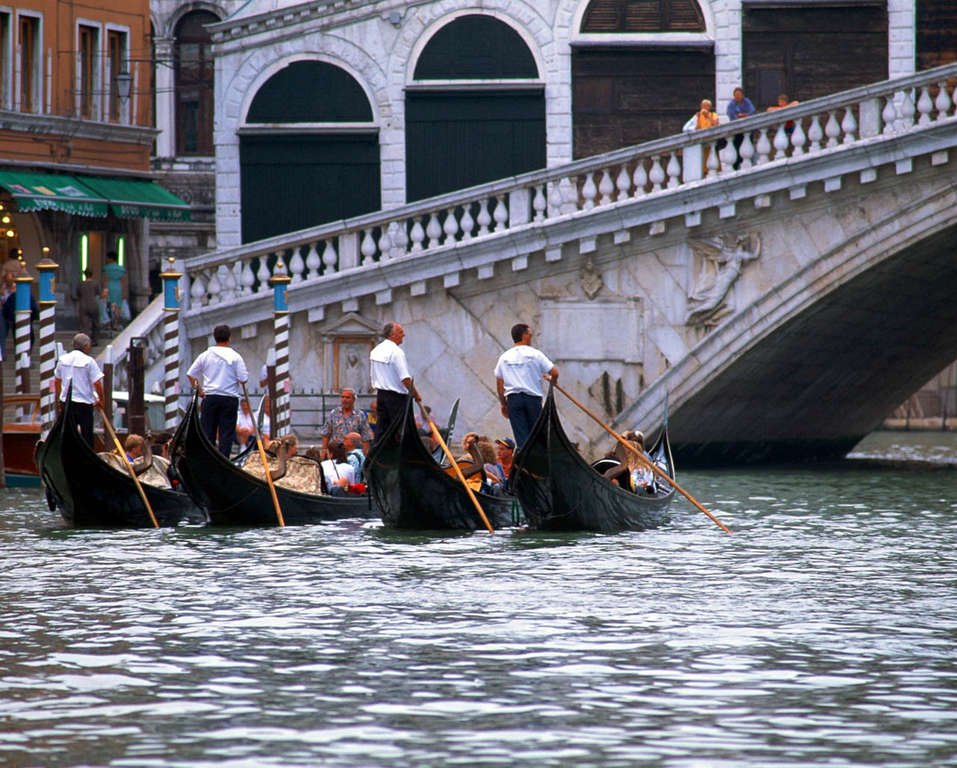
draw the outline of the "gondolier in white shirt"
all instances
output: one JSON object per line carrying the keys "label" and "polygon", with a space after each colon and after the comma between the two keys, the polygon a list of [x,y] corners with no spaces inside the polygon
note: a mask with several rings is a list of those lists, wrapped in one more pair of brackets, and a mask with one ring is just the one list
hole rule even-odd
{"label": "gondolier in white shirt", "polygon": [[90,337],[84,333],[77,333],[73,338],[73,351],[60,357],[55,368],[54,379],[56,399],[60,408],[65,401],[72,381],[71,409],[82,437],[92,448],[94,444],[93,423],[93,408],[99,403],[104,402],[102,383],[103,374],[95,360],[89,354],[91,343]]}
{"label": "gondolier in white shirt", "polygon": [[215,343],[197,357],[188,370],[187,375],[192,386],[198,389],[199,395],[204,398],[201,413],[201,426],[211,442],[216,443],[223,454],[229,456],[235,437],[239,399],[242,395],[242,385],[248,381],[248,371],[242,356],[229,346],[231,332],[228,325],[219,325],[214,328],[213,335]]}
{"label": "gondolier in white shirt", "polygon": [[510,334],[515,345],[500,356],[494,370],[497,391],[503,416],[510,421],[517,448],[521,448],[528,437],[542,407],[544,375],[548,373],[555,382],[559,374],[557,367],[540,351],[530,345],[532,332],[527,324],[519,323],[512,327]]}
{"label": "gondolier in white shirt", "polygon": [[409,371],[405,354],[400,347],[404,338],[404,330],[400,324],[393,322],[385,324],[382,332],[383,340],[370,352],[370,370],[371,384],[377,391],[377,413],[376,440],[381,439],[388,428],[389,424],[402,418],[406,395],[411,392],[416,401],[421,402],[421,397],[415,388]]}

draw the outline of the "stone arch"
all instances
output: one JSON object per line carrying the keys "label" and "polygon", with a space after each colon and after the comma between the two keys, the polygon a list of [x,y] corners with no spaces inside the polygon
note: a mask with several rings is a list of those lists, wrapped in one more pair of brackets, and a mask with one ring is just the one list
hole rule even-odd
{"label": "stone arch", "polygon": [[220,3],[206,2],[198,1],[184,3],[176,7],[169,15],[163,24],[154,27],[158,30],[162,29],[162,36],[172,38],[175,30],[181,19],[188,14],[195,11],[207,11],[214,15],[221,21],[226,18],[227,13]]}

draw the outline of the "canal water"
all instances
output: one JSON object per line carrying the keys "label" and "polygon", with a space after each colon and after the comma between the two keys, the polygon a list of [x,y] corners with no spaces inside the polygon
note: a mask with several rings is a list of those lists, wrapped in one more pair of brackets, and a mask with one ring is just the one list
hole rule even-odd
{"label": "canal water", "polygon": [[[849,464],[826,468],[753,469],[679,473],[681,483],[734,531],[729,537],[686,502],[675,502],[669,522],[654,531],[613,535],[484,534],[433,536],[393,533],[367,522],[265,530],[78,531],[64,529],[37,491],[9,489],[0,499],[0,766],[671,766],[692,768],[746,766],[940,766],[957,764],[957,470],[879,468]],[[954,435],[906,436],[885,433],[871,437],[854,453],[860,457],[957,460]]]}

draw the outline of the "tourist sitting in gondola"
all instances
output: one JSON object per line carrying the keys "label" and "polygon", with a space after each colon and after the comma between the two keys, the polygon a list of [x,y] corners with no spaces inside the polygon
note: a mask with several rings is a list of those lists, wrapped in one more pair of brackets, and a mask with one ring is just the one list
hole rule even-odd
{"label": "tourist sitting in gondola", "polygon": [[618,460],[619,464],[605,471],[604,476],[609,479],[616,481],[621,487],[636,493],[654,494],[656,490],[656,484],[653,470],[648,465],[653,461],[644,449],[644,437],[642,432],[629,430],[621,434],[647,461],[643,461],[634,453],[619,442],[612,456]]}
{"label": "tourist sitting in gondola", "polygon": [[321,463],[321,469],[330,495],[345,495],[350,492],[350,487],[356,484],[355,470],[346,460],[346,450],[342,441],[333,440],[328,443],[328,458]]}
{"label": "tourist sitting in gondola", "polygon": [[[475,492],[482,491],[484,486],[487,491],[488,482],[485,470],[485,460],[479,446],[479,441],[477,433],[470,432],[463,439],[463,445],[469,453],[456,457],[456,462],[468,486]],[[454,467],[444,467],[446,474],[456,478]]]}
{"label": "tourist sitting in gondola", "polygon": [[[312,494],[319,494],[323,493],[317,463],[308,457],[296,455],[298,448],[298,439],[295,434],[290,433],[282,438],[271,441],[266,448],[271,480],[278,486],[295,491]],[[260,457],[254,454],[246,460],[243,468],[255,477],[265,480],[265,471]]]}
{"label": "tourist sitting in gondola", "polygon": [[168,460],[153,453],[150,444],[140,435],[134,433],[127,436],[125,443],[126,460],[115,452],[102,453],[98,455],[119,471],[128,474],[129,470],[127,462],[131,465],[139,481],[156,487],[168,489],[172,487],[168,474],[169,464]]}

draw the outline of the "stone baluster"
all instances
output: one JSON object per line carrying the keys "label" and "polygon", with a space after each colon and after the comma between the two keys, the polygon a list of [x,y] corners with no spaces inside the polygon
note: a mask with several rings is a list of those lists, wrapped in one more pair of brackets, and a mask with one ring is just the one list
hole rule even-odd
{"label": "stone baluster", "polygon": [[941,81],[938,85],[938,93],[935,100],[935,104],[937,111],[936,120],[941,120],[946,119],[949,115],[952,102],[947,89],[947,81]]}
{"label": "stone baluster", "polygon": [[364,229],[360,245],[360,252],[362,256],[361,263],[362,266],[368,266],[373,264],[377,250],[375,241],[373,237],[373,228]]}
{"label": "stone baluster", "polygon": [[422,224],[423,217],[416,217],[411,230],[411,252],[415,253],[423,251],[423,242],[425,238],[425,230]]}
{"label": "stone baluster", "polygon": [[644,158],[638,157],[632,177],[634,185],[634,197],[640,197],[647,193],[648,175],[644,163]]}
{"label": "stone baluster", "polygon": [[790,145],[790,141],[784,129],[784,124],[782,123],[775,126],[775,133],[773,143],[775,150],[774,159],[777,160],[787,157],[787,150]]}
{"label": "stone baluster", "polygon": [[738,154],[731,137],[727,137],[726,144],[719,154],[720,158],[720,175],[726,175],[734,172],[734,164],[738,158]]}
{"label": "stone baluster", "polygon": [[844,116],[841,122],[841,127],[843,131],[843,135],[842,144],[849,144],[856,141],[857,121],[852,107],[845,108]]}
{"label": "stone baluster", "polygon": [[612,194],[615,190],[615,186],[608,169],[603,169],[601,173],[601,178],[598,189],[600,195],[599,202],[600,205],[606,205],[612,203]]}
{"label": "stone baluster", "polygon": [[677,188],[681,182],[681,165],[676,152],[671,152],[669,158],[666,168],[668,178],[667,185],[669,189]]}
{"label": "stone baluster", "polygon": [[[164,306],[164,316],[162,346],[164,361],[164,372],[163,381],[165,429],[174,429],[178,424],[180,363],[179,358],[179,316],[180,308],[178,283],[182,275],[174,269],[175,258],[169,257],[167,269],[159,275],[163,284]],[[151,350],[156,345],[150,345]]]}
{"label": "stone baluster", "polygon": [[800,118],[794,121],[795,125],[790,137],[792,148],[792,157],[800,156],[805,154],[805,150],[804,146],[807,140],[803,127],[803,122]]}
{"label": "stone baluster", "polygon": [[294,284],[303,281],[305,269],[305,262],[301,254],[301,246],[296,246],[292,248],[292,254],[288,261],[290,282]]}
{"label": "stone baluster", "polygon": [[828,138],[826,146],[830,148],[838,145],[838,139],[841,132],[840,125],[836,118],[836,111],[832,109],[829,113],[828,119],[825,125],[825,134]]}
{"label": "stone baluster", "polygon": [[597,189],[594,181],[592,172],[586,172],[585,177],[585,181],[581,191],[583,199],[583,210],[590,210],[595,207],[595,200],[597,196]]}
{"label": "stone baluster", "polygon": [[616,178],[615,184],[617,192],[616,197],[617,201],[622,201],[626,199],[630,196],[631,188],[631,177],[628,172],[627,165],[623,164],[620,168]]}
{"label": "stone baluster", "polygon": [[443,230],[439,218],[438,212],[428,213],[429,219],[426,231],[428,238],[427,248],[431,249],[439,246],[441,237]]}
{"label": "stone baluster", "polygon": [[380,229],[380,236],[378,242],[378,252],[382,261],[387,260],[391,258],[393,245],[390,233],[396,222],[391,222]]}
{"label": "stone baluster", "polygon": [[[705,164],[706,170],[705,174],[707,178],[713,178],[719,175],[721,167],[721,162],[718,148],[717,147],[717,141],[713,141],[708,146],[708,152]],[[768,153],[770,150],[770,145],[768,145]]]}
{"label": "stone baluster", "polygon": [[[545,193],[546,188],[546,184],[538,184],[534,186],[534,194],[532,204],[534,212],[533,221],[537,222],[541,222],[545,220],[545,215],[547,208],[547,201]],[[468,208],[466,208],[466,215],[468,215]]]}
{"label": "stone baluster", "polygon": [[471,213],[473,204],[471,201],[463,204],[463,210],[460,222],[460,228],[463,241],[468,241],[472,239],[474,235],[475,225],[475,221]]}
{"label": "stone baluster", "polygon": [[450,207],[446,212],[446,217],[443,225],[443,229],[445,236],[443,243],[449,245],[455,243],[459,232],[459,223],[455,213],[455,207]]}
{"label": "stone baluster", "polygon": [[495,198],[496,204],[493,214],[495,225],[495,232],[501,232],[507,228],[508,220],[508,209],[505,200],[505,195],[500,195]]}
{"label": "stone baluster", "polygon": [[812,119],[810,128],[808,132],[808,137],[810,141],[809,152],[818,152],[822,147],[822,141],[824,137],[824,133],[818,115],[814,115]]}
{"label": "stone baluster", "polygon": [[908,130],[914,126],[915,122],[916,107],[912,89],[906,89],[901,94],[900,107],[899,111],[901,116],[901,125],[900,130],[904,131]]}
{"label": "stone baluster", "polygon": [[389,227],[390,239],[392,243],[392,258],[398,258],[406,255],[409,242],[409,237],[406,228],[406,221],[392,221]]}
{"label": "stone baluster", "polygon": [[743,133],[743,140],[739,149],[741,161],[740,168],[747,169],[753,166],[752,160],[755,155],[755,149],[752,140],[750,131]]}
{"label": "stone baluster", "polygon": [[200,306],[207,306],[207,300],[206,280],[201,270],[192,277],[189,291],[192,305]]}
{"label": "stone baluster", "polygon": [[652,186],[652,192],[656,192],[662,190],[665,179],[665,172],[661,165],[661,157],[657,155],[652,158],[652,167],[649,176]]}
{"label": "stone baluster", "polygon": [[209,279],[207,284],[208,304],[213,305],[220,303],[222,286],[219,277],[219,271],[218,267],[214,267],[210,271]]}
{"label": "stone baluster", "polygon": [[308,270],[307,279],[311,279],[319,277],[322,264],[322,261],[316,248],[316,243],[312,242],[309,246],[305,263]]}
{"label": "stone baluster", "polygon": [[576,213],[578,209],[578,178],[575,176],[568,176],[563,178],[559,181],[560,201],[560,214]]}
{"label": "stone baluster", "polygon": [[489,227],[492,220],[488,208],[489,198],[483,198],[479,203],[479,211],[477,219],[477,222],[479,226],[478,236],[486,235],[489,234]]}
{"label": "stone baluster", "polygon": [[757,160],[756,164],[761,165],[769,162],[772,145],[768,137],[768,132],[767,128],[761,128],[759,132],[758,140],[756,144]]}
{"label": "stone baluster", "polygon": [[263,254],[258,257],[258,268],[256,272],[257,281],[255,285],[255,292],[259,293],[267,290],[269,277],[271,276],[268,266],[268,254]]}
{"label": "stone baluster", "polygon": [[322,257],[322,261],[324,266],[324,274],[330,274],[336,271],[338,259],[338,255],[336,251],[333,238],[329,238],[325,243]]}
{"label": "stone baluster", "polygon": [[251,260],[247,259],[242,261],[242,270],[240,276],[240,283],[241,287],[240,291],[242,295],[249,295],[253,292],[253,288],[256,278],[251,268]]}
{"label": "stone baluster", "polygon": [[886,102],[881,114],[884,125],[882,133],[886,136],[894,133],[897,127],[897,122],[898,114],[893,93],[886,98]]}
{"label": "stone baluster", "polygon": [[931,121],[931,113],[934,108],[934,103],[930,96],[929,85],[924,85],[921,89],[920,96],[917,103],[917,110],[919,114],[918,125],[928,125]]}

